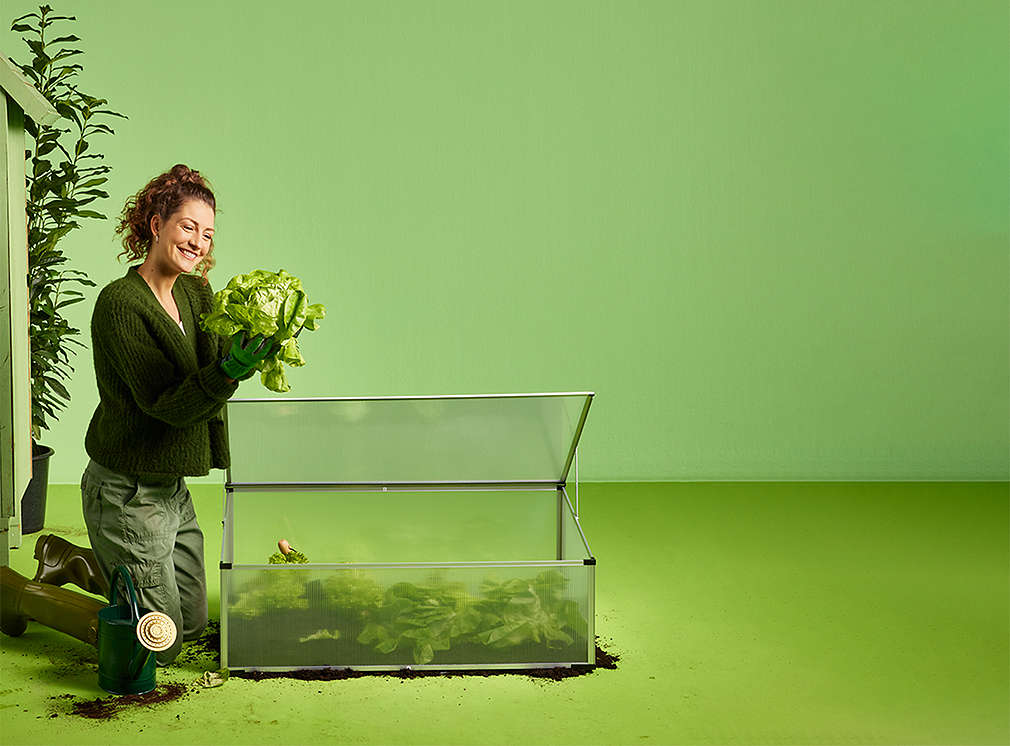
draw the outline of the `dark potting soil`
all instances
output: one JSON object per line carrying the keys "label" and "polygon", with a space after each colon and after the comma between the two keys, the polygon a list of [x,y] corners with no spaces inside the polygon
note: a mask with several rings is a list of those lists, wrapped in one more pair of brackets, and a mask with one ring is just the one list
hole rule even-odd
{"label": "dark potting soil", "polygon": [[[178,700],[187,694],[188,689],[185,684],[177,683],[167,683],[158,686],[149,693],[137,695],[123,695],[84,701],[75,701],[72,705],[71,714],[91,719],[109,719],[115,716],[119,711],[129,708],[149,706]],[[72,695],[61,695],[53,699],[77,699]],[[58,713],[53,713],[49,717],[55,717]]]}
{"label": "dark potting soil", "polygon": [[308,681],[332,681],[374,676],[378,676],[402,679],[411,679],[427,677],[479,677],[502,676],[525,676],[530,678],[557,681],[587,675],[598,669],[615,670],[620,656],[604,650],[599,644],[600,638],[596,636],[596,662],[595,666],[585,665],[578,665],[570,667],[523,669],[431,670],[417,670],[406,668],[393,671],[361,671],[343,668],[303,669],[284,672],[236,671],[230,674],[234,677],[258,681],[266,679],[284,678]]}
{"label": "dark potting soil", "polygon": [[[90,719],[111,719],[119,712],[128,708],[145,707],[179,700],[188,694],[190,688],[181,683],[166,683],[157,686],[152,692],[140,695],[117,695],[81,701],[74,695],[69,694],[59,695],[49,698],[56,700],[70,700],[70,711],[50,712],[49,718],[54,718],[62,714],[71,714]],[[183,664],[198,663],[216,668],[220,650],[220,623],[215,620],[210,620],[200,638],[194,641],[186,643],[175,662]],[[97,664],[88,660],[93,669],[97,672]]]}

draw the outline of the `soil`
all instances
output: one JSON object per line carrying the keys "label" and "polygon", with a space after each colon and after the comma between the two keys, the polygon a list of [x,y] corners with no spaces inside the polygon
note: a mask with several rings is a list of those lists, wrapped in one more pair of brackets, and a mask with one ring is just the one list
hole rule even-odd
{"label": "soil", "polygon": [[[152,692],[140,695],[118,695],[82,701],[74,695],[68,694],[53,696],[52,700],[68,700],[69,710],[61,709],[48,715],[51,719],[63,714],[71,714],[90,719],[108,720],[124,709],[162,704],[181,699],[189,693],[189,687],[181,683],[166,683],[157,686]],[[194,641],[186,643],[176,661],[183,664],[199,664],[217,668],[220,648],[220,624],[215,620],[210,620],[200,638]],[[77,656],[60,662],[61,670],[68,674],[83,665],[87,665],[97,673],[96,653],[88,656]],[[55,666],[57,661],[51,656]]]}
{"label": "soil", "polygon": [[[188,688],[185,684],[177,683],[167,683],[158,686],[149,693],[137,695],[125,695],[81,701],[74,701],[69,713],[91,719],[110,719],[123,709],[141,706],[147,706],[174,701],[183,697],[188,693]],[[75,696],[67,694],[51,698],[77,700]],[[58,713],[52,713],[49,717],[56,717]]]}
{"label": "soil", "polygon": [[[419,670],[407,668],[391,671],[361,671],[342,668],[302,669],[284,672],[234,671],[230,676],[256,681],[281,678],[305,681],[333,681],[375,676],[404,680],[428,677],[464,677],[525,676],[535,680],[558,681],[588,675],[599,669],[615,670],[621,655],[604,650],[597,635],[595,665],[577,665],[570,667],[535,669]],[[121,695],[81,701],[74,694],[52,695],[51,700],[69,700],[70,709],[50,713],[49,717],[54,718],[62,714],[70,714],[90,719],[108,720],[124,709],[156,705],[178,700],[187,696],[192,689],[181,683],[166,683],[157,686],[154,691],[140,695]],[[185,645],[177,661],[191,663],[205,657],[218,662],[220,649],[220,627],[218,622],[210,621],[200,639]],[[97,666],[89,656],[67,663],[68,666],[86,664],[97,670]]]}
{"label": "soil", "polygon": [[284,678],[308,681],[332,681],[374,676],[380,676],[405,680],[427,677],[477,677],[504,676],[525,676],[530,678],[557,681],[588,675],[599,669],[615,670],[620,656],[605,650],[600,646],[600,639],[597,635],[596,640],[596,666],[584,665],[577,665],[569,667],[525,669],[430,670],[417,670],[406,668],[393,671],[361,671],[343,668],[302,669],[284,672],[238,671],[230,673],[233,677],[260,681],[265,679]]}

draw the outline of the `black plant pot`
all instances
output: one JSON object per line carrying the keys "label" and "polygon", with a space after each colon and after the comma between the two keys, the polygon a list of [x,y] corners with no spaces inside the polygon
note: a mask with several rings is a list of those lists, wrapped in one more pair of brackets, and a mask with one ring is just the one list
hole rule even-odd
{"label": "black plant pot", "polygon": [[26,535],[40,531],[44,527],[48,481],[49,459],[54,453],[53,448],[32,442],[32,457],[33,475],[21,500],[21,534]]}

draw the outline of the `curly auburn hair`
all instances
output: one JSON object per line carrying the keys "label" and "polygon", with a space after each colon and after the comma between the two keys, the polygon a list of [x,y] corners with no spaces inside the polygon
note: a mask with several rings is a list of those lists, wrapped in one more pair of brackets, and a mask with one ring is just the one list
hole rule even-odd
{"label": "curly auburn hair", "polygon": [[[123,251],[117,257],[127,256],[128,261],[145,258],[150,250],[154,238],[150,226],[152,216],[158,214],[164,223],[189,199],[204,201],[216,214],[216,201],[208,182],[196,171],[183,164],[176,164],[170,170],[154,178],[135,195],[127,199],[118,225],[115,229],[115,234],[122,234]],[[209,252],[193,270],[200,270],[203,284],[207,284],[207,273],[214,265],[213,251],[214,243],[212,237]]]}

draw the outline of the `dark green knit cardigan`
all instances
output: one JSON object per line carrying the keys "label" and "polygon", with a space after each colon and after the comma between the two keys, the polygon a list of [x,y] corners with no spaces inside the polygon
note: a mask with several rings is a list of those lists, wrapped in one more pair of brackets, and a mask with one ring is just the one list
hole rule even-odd
{"label": "dark green knit cardigan", "polygon": [[85,440],[86,451],[93,460],[114,471],[137,476],[203,476],[212,468],[229,467],[229,451],[221,410],[237,388],[218,366],[229,342],[225,337],[208,333],[197,327],[200,314],[210,310],[214,292],[198,276],[179,275],[171,292],[181,313],[185,334],[167,313],[134,265],[123,277],[108,284],[99,294],[91,320],[92,349],[100,401],[91,420]]}

